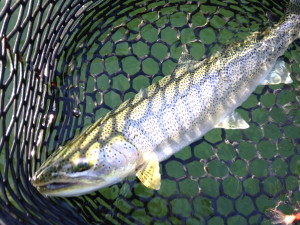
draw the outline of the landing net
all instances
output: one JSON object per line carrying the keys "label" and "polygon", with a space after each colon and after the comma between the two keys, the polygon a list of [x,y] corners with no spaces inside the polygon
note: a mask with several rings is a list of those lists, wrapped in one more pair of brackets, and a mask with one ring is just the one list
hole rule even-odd
{"label": "landing net", "polygon": [[158,192],[147,189],[135,178],[129,178],[123,182],[81,197],[63,198],[45,198],[31,185],[29,179],[51,153],[61,145],[72,138],[84,128],[138,92],[140,88],[146,87],[172,72],[182,52],[182,45],[186,44],[191,55],[197,60],[208,57],[234,41],[242,40],[251,33],[266,27],[277,21],[284,11],[286,2],[267,0],[260,1],[214,0],[183,1],[179,0],[143,1],[132,0],[100,1],[77,0],[71,1],[7,0],[0,3],[0,224],[179,224],[240,224],[272,224],[265,211],[282,201],[279,208],[287,213],[293,213],[293,207],[300,198],[299,186],[300,162],[300,92],[299,88],[300,74],[300,47],[299,40],[292,44],[283,56],[289,66],[294,83],[288,85],[260,86],[238,110],[251,126],[245,130],[230,130],[216,129],[211,131],[201,139],[161,164],[162,186]]}

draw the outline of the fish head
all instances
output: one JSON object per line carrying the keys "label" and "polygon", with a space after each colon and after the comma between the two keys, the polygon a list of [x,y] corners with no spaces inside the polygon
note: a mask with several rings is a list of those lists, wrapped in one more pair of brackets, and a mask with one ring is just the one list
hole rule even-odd
{"label": "fish head", "polygon": [[128,141],[123,135],[116,135],[103,142],[98,140],[92,142],[79,138],[62,148],[54,152],[36,172],[31,181],[32,185],[36,187],[39,192],[48,196],[58,196],[65,197],[82,195],[116,183],[122,180],[126,177],[135,173],[138,163],[139,154],[135,146]]}

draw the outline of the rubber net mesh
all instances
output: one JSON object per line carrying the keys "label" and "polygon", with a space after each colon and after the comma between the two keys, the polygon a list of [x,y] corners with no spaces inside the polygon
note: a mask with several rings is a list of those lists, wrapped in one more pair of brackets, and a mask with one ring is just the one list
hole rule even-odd
{"label": "rubber net mesh", "polygon": [[161,164],[162,184],[160,191],[153,191],[146,188],[134,177],[112,186],[80,197],[64,198],[45,198],[31,185],[29,180],[37,169],[54,150],[77,134],[87,125],[92,123],[125,100],[133,96],[141,87],[146,87],[172,72],[182,52],[182,45],[186,45],[191,55],[198,60],[208,57],[226,45],[245,38],[251,33],[271,25],[284,13],[286,2],[267,0],[236,1],[232,0],[219,1],[215,0],[182,1],[178,0],[144,1],[133,0],[99,1],[76,0],[72,1],[6,0],[0,2],[0,195],[0,223],[7,224],[218,224],[272,224],[265,210],[277,206],[286,213],[292,213],[296,204],[300,199],[299,185],[300,163],[300,109],[299,105],[300,55],[299,40],[292,44],[286,52],[283,59],[288,63],[294,83],[288,85],[260,86],[238,110],[249,123],[251,128],[244,130],[231,130],[215,129],[199,140]]}

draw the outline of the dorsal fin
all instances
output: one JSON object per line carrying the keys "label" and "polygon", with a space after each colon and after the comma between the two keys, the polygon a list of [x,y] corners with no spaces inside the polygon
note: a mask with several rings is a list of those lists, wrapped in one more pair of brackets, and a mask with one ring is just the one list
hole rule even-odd
{"label": "dorsal fin", "polygon": [[147,95],[147,90],[145,88],[141,88],[137,94],[137,96],[138,94],[140,98],[145,98]]}
{"label": "dorsal fin", "polygon": [[196,62],[195,60],[188,52],[186,45],[183,45],[182,48],[182,53],[178,61],[178,65],[182,65],[187,63]]}
{"label": "dorsal fin", "polygon": [[180,57],[178,61],[178,64],[175,69],[173,73],[172,73],[176,78],[182,76],[180,75],[184,74],[189,71],[193,70],[195,65],[199,62],[194,59],[188,52],[187,48],[184,44],[183,46],[182,54]]}

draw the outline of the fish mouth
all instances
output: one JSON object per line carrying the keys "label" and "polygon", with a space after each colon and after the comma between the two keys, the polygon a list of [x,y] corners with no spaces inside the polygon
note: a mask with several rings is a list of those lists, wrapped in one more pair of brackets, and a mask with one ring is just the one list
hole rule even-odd
{"label": "fish mouth", "polygon": [[45,193],[57,190],[61,190],[75,186],[82,185],[82,181],[81,183],[80,180],[70,179],[55,179],[51,181],[43,181],[37,178],[36,174],[35,176],[33,176],[31,180],[31,184],[36,188],[38,189],[38,191],[44,194]]}
{"label": "fish mouth", "polygon": [[52,182],[52,183],[36,186],[39,190],[39,191],[48,190],[54,190],[66,188],[76,185],[80,185],[79,184],[78,182]]}
{"label": "fish mouth", "polygon": [[59,180],[55,180],[51,182],[43,183],[38,183],[37,181],[33,180],[32,179],[32,184],[42,195],[53,197],[51,196],[64,197],[69,197],[76,196],[88,193],[88,192],[96,190],[105,185],[105,183],[103,179],[92,179],[76,180],[71,179],[69,180],[64,180],[66,181]]}
{"label": "fish mouth", "polygon": [[54,179],[50,181],[41,181],[35,174],[31,180],[31,184],[35,187],[40,191],[47,190],[55,190],[67,188],[74,186],[78,186],[83,185],[81,186],[89,185],[95,182],[100,181],[104,181],[101,178],[92,176],[76,176],[72,177],[64,175],[64,178],[56,179]]}
{"label": "fish mouth", "polygon": [[48,184],[35,185],[35,186],[40,193],[46,196],[51,196],[66,197],[80,195],[86,189],[90,186],[83,182],[67,182],[69,181],[64,182],[54,181],[55,182],[47,183]]}

